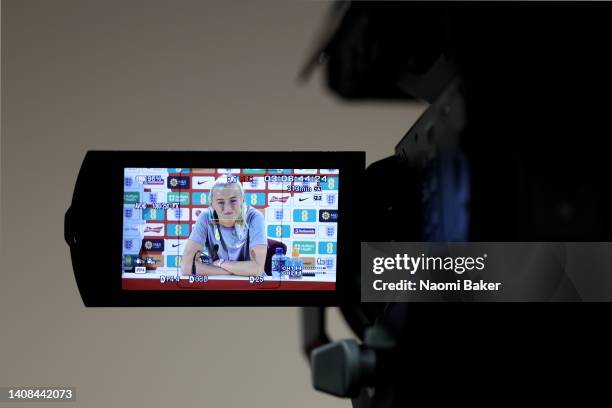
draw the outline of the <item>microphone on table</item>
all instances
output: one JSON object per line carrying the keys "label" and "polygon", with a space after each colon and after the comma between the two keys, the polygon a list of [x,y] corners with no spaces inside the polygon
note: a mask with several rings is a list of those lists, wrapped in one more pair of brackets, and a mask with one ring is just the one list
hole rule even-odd
{"label": "microphone on table", "polygon": [[[205,264],[211,264],[213,261],[213,257],[211,257],[208,253],[208,252],[205,246],[202,251],[198,250],[194,255],[192,262],[192,275],[196,275],[196,269],[195,260],[199,253],[200,255],[200,261]],[[219,247],[216,243],[213,248],[214,254],[216,255]]]}

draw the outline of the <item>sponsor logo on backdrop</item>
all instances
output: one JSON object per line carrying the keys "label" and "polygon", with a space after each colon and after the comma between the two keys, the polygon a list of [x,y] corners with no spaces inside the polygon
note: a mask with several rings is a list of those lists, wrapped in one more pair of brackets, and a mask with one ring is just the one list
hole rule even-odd
{"label": "sponsor logo on backdrop", "polygon": [[293,198],[293,204],[296,205],[315,205],[317,204],[314,199],[314,194],[312,193],[307,192],[305,193],[294,193]]}
{"label": "sponsor logo on backdrop", "polygon": [[248,174],[265,174],[266,169],[243,169],[243,173]]}
{"label": "sponsor logo on backdrop", "polygon": [[187,168],[168,168],[167,171],[169,173],[188,173],[189,171],[189,169]]}
{"label": "sponsor logo on backdrop", "polygon": [[316,250],[315,243],[316,242],[310,241],[294,241],[292,245],[292,248],[298,248],[299,250],[300,255],[314,255]]}
{"label": "sponsor logo on backdrop", "polygon": [[335,193],[324,193],[321,195],[320,204],[323,207],[332,207],[337,208],[337,193],[333,192]]}
{"label": "sponsor logo on backdrop", "polygon": [[336,265],[336,261],[334,257],[317,257],[316,260],[316,266],[319,268],[324,268],[328,270],[334,270]]}
{"label": "sponsor logo on backdrop", "polygon": [[144,220],[159,221],[160,221],[164,220],[165,214],[165,210],[161,209],[150,208],[146,208],[142,210],[142,216]]}
{"label": "sponsor logo on backdrop", "polygon": [[164,176],[160,175],[138,175],[136,176],[135,177],[135,181],[140,184],[145,185],[164,185],[166,181]]}
{"label": "sponsor logo on backdrop", "polygon": [[144,232],[147,233],[157,233],[159,234],[162,230],[163,232],[163,224],[158,226],[154,226],[154,224],[146,224],[144,228]]}
{"label": "sponsor logo on backdrop", "polygon": [[337,229],[335,224],[331,224],[327,225],[319,226],[319,235],[318,233],[319,238],[329,239],[332,238],[336,238],[337,236]]}
{"label": "sponsor logo on backdrop", "polygon": [[336,242],[334,241],[320,241],[318,244],[318,253],[322,255],[335,255],[336,253]]}
{"label": "sponsor logo on backdrop", "polygon": [[315,174],[317,173],[317,169],[293,169],[294,174]]}
{"label": "sponsor logo on backdrop", "polygon": [[138,192],[124,192],[124,204],[135,204],[140,202],[140,193]]}
{"label": "sponsor logo on backdrop", "polygon": [[214,183],[215,179],[213,176],[195,176],[193,177],[192,178],[192,185],[193,189],[204,190],[210,190]]}
{"label": "sponsor logo on backdrop", "polygon": [[267,226],[267,233],[268,237],[275,238],[289,238],[290,236],[290,226],[288,225],[276,225],[272,224]]}
{"label": "sponsor logo on backdrop", "polygon": [[188,192],[168,192],[167,195],[167,202],[170,203],[177,203],[180,205],[188,206],[189,205],[190,193]]}
{"label": "sponsor logo on backdrop", "polygon": [[188,208],[172,208],[167,210],[167,220],[172,221],[189,221],[190,217],[189,215],[190,213]]}
{"label": "sponsor logo on backdrop", "polygon": [[123,258],[123,267],[126,268],[130,268],[135,266],[135,262],[134,262],[138,256],[138,254],[125,254]]}
{"label": "sponsor logo on backdrop", "polygon": [[208,203],[208,197],[209,193],[207,192],[194,192],[192,196],[192,205],[207,205]]}
{"label": "sponsor logo on backdrop", "polygon": [[288,204],[290,198],[290,194],[278,193],[269,193],[268,196],[268,205],[273,206]]}
{"label": "sponsor logo on backdrop", "polygon": [[170,255],[166,256],[166,266],[169,268],[179,268],[181,264],[182,259],[182,255]]}
{"label": "sponsor logo on backdrop", "polygon": [[154,237],[164,236],[164,224],[151,223],[141,224],[142,233],[145,237],[148,236],[156,236]]}
{"label": "sponsor logo on backdrop", "polygon": [[218,171],[218,173],[223,174],[236,174],[240,173],[240,169],[238,168],[228,169],[230,168],[219,168]]}
{"label": "sponsor logo on backdrop", "polygon": [[179,239],[175,238],[173,239],[166,239],[165,242],[165,253],[170,254],[179,254],[179,255],[183,253],[185,247],[186,239]]}
{"label": "sponsor logo on backdrop", "polygon": [[332,222],[336,223],[338,220],[338,210],[319,210],[319,222]]}
{"label": "sponsor logo on backdrop", "polygon": [[164,200],[159,197],[163,197],[163,193],[159,191],[150,191],[148,192],[144,192],[143,195],[143,200],[147,203],[153,204],[161,202]]}
{"label": "sponsor logo on backdrop", "polygon": [[315,267],[315,257],[299,257],[299,260],[303,261],[303,264],[304,268],[310,268],[308,269]]}
{"label": "sponsor logo on backdrop", "polygon": [[280,196],[272,195],[270,198],[270,202],[275,203],[273,202],[277,202],[286,203],[289,198],[289,196]]}
{"label": "sponsor logo on backdrop", "polygon": [[287,174],[291,174],[292,170],[293,169],[269,169],[268,171],[270,175]]}
{"label": "sponsor logo on backdrop", "polygon": [[278,207],[268,207],[265,209],[267,221],[278,222],[290,222],[290,209],[286,208]]}
{"label": "sponsor logo on backdrop", "polygon": [[162,239],[145,239],[143,240],[142,241],[142,249],[146,251],[158,251],[160,252],[164,250],[164,240]]}
{"label": "sponsor logo on backdrop", "polygon": [[265,206],[266,204],[266,197],[265,193],[246,193],[246,202],[248,205],[255,206]]}
{"label": "sponsor logo on backdrop", "polygon": [[136,218],[135,212],[136,210],[132,207],[126,207],[128,206],[124,207],[124,219],[128,220]]}
{"label": "sponsor logo on backdrop", "polygon": [[141,240],[140,238],[136,239],[137,238],[127,238],[129,239],[124,239],[123,243],[124,242],[123,246],[124,252],[128,252],[133,250],[137,250],[139,248]]}
{"label": "sponsor logo on backdrop", "polygon": [[338,190],[339,184],[338,178],[336,177],[328,177],[326,181],[324,183],[323,181],[320,183],[322,190]]}
{"label": "sponsor logo on backdrop", "polygon": [[188,237],[190,234],[190,225],[192,224],[167,224],[167,230],[166,235],[169,236],[184,237]]}
{"label": "sponsor logo on backdrop", "polygon": [[293,212],[293,221],[296,222],[316,222],[316,210],[314,209],[294,209]]}
{"label": "sponsor logo on backdrop", "polygon": [[173,189],[178,188],[183,188],[188,189],[190,186],[189,177],[185,176],[171,176],[173,177],[168,177],[167,184],[167,188]]}
{"label": "sponsor logo on backdrop", "polygon": [[313,227],[295,227],[294,226],[293,231],[294,236],[310,236],[314,237],[316,234],[316,229]]}
{"label": "sponsor logo on backdrop", "polygon": [[123,235],[126,237],[140,237],[141,233],[139,226],[142,224],[140,224],[124,223],[123,231]]}

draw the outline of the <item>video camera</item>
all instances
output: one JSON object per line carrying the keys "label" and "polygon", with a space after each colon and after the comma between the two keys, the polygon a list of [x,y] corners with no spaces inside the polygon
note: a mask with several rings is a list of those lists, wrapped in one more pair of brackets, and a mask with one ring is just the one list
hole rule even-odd
{"label": "video camera", "polygon": [[[606,145],[612,81],[612,62],[602,56],[608,47],[608,22],[612,14],[611,4],[443,2],[335,2],[300,77],[304,81],[318,65],[324,67],[328,89],[345,101],[426,101],[430,106],[399,141],[392,156],[371,164],[365,171],[369,186],[376,183],[382,191],[394,191],[367,202],[367,212],[386,222],[371,223],[361,240],[371,242],[489,242],[530,243],[538,241],[578,243],[607,242],[612,239],[612,191],[607,186],[612,170]],[[364,303],[341,306],[342,314],[358,339],[331,342],[325,331],[325,309],[307,308],[303,310],[303,350],[310,359],[314,388],[333,395],[352,398],[353,407],[396,407],[412,405],[416,393],[437,397],[441,393],[460,401],[466,389],[475,389],[468,378],[460,378],[465,368],[488,361],[501,371],[517,369],[523,383],[541,384],[542,375],[560,381],[573,374],[560,355],[568,357],[570,348],[595,357],[604,345],[601,323],[609,318],[609,303],[584,311],[564,307],[546,308],[539,303],[477,306],[437,303]],[[547,263],[554,272],[544,279],[548,291],[562,293],[568,301],[582,301],[575,285],[594,277],[584,263],[570,279],[568,253],[561,251],[559,263]],[[494,378],[479,377],[478,389],[496,387]],[[566,341],[569,332],[577,334],[582,340],[570,346]],[[532,266],[514,272],[530,277],[537,269]],[[599,271],[610,289],[609,269],[602,266]],[[536,361],[540,375],[524,370]],[[448,302],[471,302],[463,298],[449,297]],[[501,381],[511,380],[497,370]],[[611,252],[598,252],[602,259]],[[448,374],[453,380],[440,379]]]}
{"label": "video camera", "polygon": [[[558,368],[558,354],[550,347],[570,331],[598,340],[602,310],[546,309],[541,304],[469,306],[455,303],[361,302],[360,242],[608,242],[612,236],[612,192],[607,186],[611,170],[605,143],[612,86],[612,62],[602,56],[609,46],[607,28],[612,11],[608,4],[578,4],[339,2],[333,5],[325,27],[300,76],[304,80],[315,67],[324,62],[329,90],[346,100],[426,101],[430,106],[405,135],[399,135],[394,155],[365,167],[364,152],[89,152],[83,164],[65,227],[79,289],[86,306],[306,305],[303,311],[303,350],[310,360],[315,389],[351,399],[355,407],[400,407],[412,402],[411,389],[440,391],[436,380],[449,374],[445,367],[465,368],[473,353],[484,353],[500,367],[520,369],[525,382],[539,380],[523,366],[535,355],[541,367]],[[254,209],[250,220],[264,219],[258,228],[240,230],[244,225],[255,226],[241,210],[213,211],[212,186],[221,178],[242,188],[224,187],[223,208],[236,196]],[[325,330],[325,306],[338,306],[357,338],[332,342]],[[87,223],[99,197],[98,180],[113,180],[104,186],[113,205],[96,219],[106,233]],[[553,282],[574,300],[581,300],[561,262],[559,279]],[[186,243],[202,220],[212,225],[199,234],[201,245],[184,258]],[[105,240],[112,255],[94,262],[90,245]],[[361,187],[392,193],[358,201]],[[251,244],[239,265],[221,255],[242,251],[247,242]],[[250,250],[257,245],[266,246],[263,259]],[[467,303],[464,298],[450,297],[451,302]]]}

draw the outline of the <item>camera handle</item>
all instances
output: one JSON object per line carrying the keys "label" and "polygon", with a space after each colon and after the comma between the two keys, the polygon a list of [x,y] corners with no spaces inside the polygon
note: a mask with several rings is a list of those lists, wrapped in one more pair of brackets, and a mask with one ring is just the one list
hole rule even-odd
{"label": "camera handle", "polygon": [[394,336],[381,324],[377,324],[366,329],[365,340],[360,346],[355,339],[345,339],[329,343],[316,348],[312,352],[310,358],[313,386],[317,390],[340,397],[357,398],[364,388],[369,388],[368,392],[373,394],[376,383],[377,373],[384,372],[386,357],[392,355],[392,351],[396,349],[398,343]]}

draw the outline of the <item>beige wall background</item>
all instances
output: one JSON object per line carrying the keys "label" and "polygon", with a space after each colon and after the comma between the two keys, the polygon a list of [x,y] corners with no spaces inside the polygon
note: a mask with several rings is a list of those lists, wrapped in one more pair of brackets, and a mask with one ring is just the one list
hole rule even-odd
{"label": "beige wall background", "polygon": [[[85,152],[90,149],[191,150],[366,150],[368,163],[392,154],[393,147],[421,112],[423,105],[358,103],[344,104],[326,91],[320,72],[304,87],[295,78],[327,10],[327,1],[258,1],[11,0],[2,2],[2,116],[1,165],[0,360],[0,386],[72,386],[77,388],[77,402],[69,406],[98,407],[348,407],[351,403],[312,390],[309,367],[300,350],[298,308],[197,308],[85,309],[78,294],[63,233],[63,216],[70,203],[76,177]],[[338,338],[350,335],[337,310],[330,310],[331,334]],[[104,211],[104,193],[91,212]],[[111,180],[99,180],[101,190]],[[36,403],[37,407],[57,404]]]}

